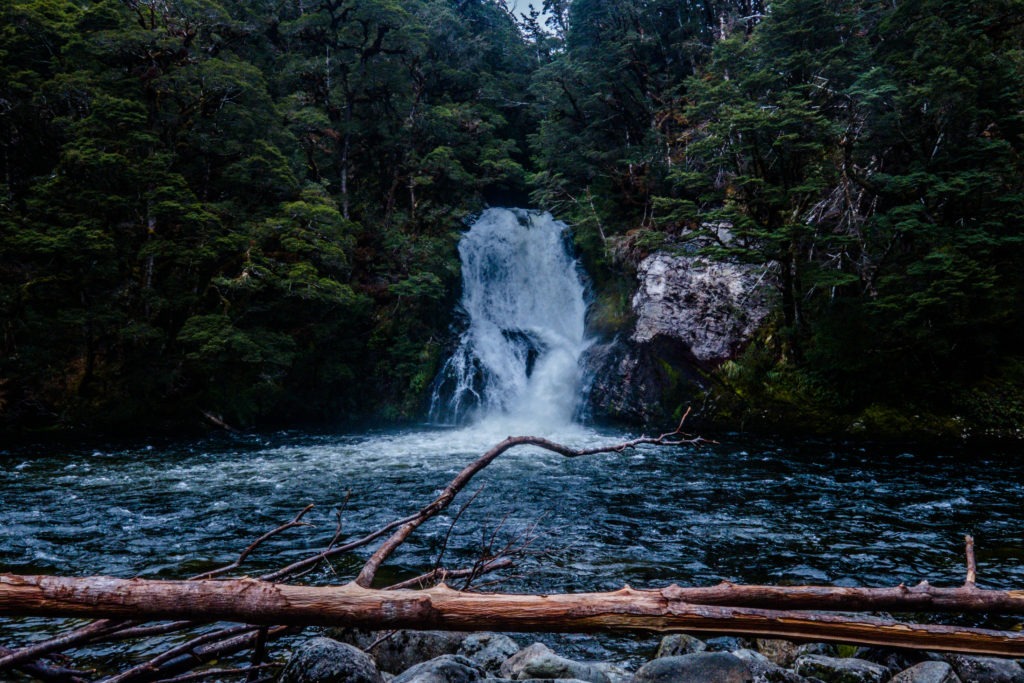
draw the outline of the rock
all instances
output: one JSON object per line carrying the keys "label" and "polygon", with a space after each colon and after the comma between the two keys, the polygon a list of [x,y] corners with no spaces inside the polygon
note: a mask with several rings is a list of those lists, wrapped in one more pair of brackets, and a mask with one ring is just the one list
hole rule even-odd
{"label": "rock", "polygon": [[686,655],[707,650],[707,646],[702,640],[686,634],[672,634],[662,638],[657,651],[656,658]]}
{"label": "rock", "polygon": [[804,683],[806,679],[770,661],[765,655],[750,649],[739,649],[730,653],[744,662],[750,670],[754,683]]}
{"label": "rock", "polygon": [[721,636],[710,638],[705,641],[708,651],[732,652],[733,650],[745,649],[753,644],[745,639],[729,636]]}
{"label": "rock", "polygon": [[660,658],[647,663],[637,671],[631,683],[706,683],[710,681],[717,683],[752,683],[753,679],[747,664],[731,654],[719,652],[701,652],[686,655]]}
{"label": "rock", "polygon": [[484,678],[485,672],[466,657],[447,654],[415,665],[394,678],[392,683],[476,683]]}
{"label": "rock", "polygon": [[333,629],[328,632],[332,637],[365,650],[373,643],[379,641],[372,649],[370,653],[382,671],[399,674],[414,665],[431,660],[445,654],[456,654],[469,634],[461,632],[399,630],[389,637],[380,639],[387,632],[376,632],[353,629]]}
{"label": "rock", "polygon": [[884,666],[863,660],[852,658],[837,658],[814,654],[801,656],[795,661],[794,670],[798,675],[817,678],[827,683],[882,683],[890,678],[888,671]]}
{"label": "rock", "polygon": [[308,640],[293,652],[279,680],[283,683],[383,683],[383,680],[372,658],[366,653],[351,645],[328,638],[320,637]]}
{"label": "rock", "polygon": [[501,676],[519,680],[532,679],[577,679],[591,683],[611,683],[609,676],[594,664],[573,661],[559,656],[541,643],[535,643],[505,661],[500,668]]}
{"label": "rock", "polygon": [[605,674],[611,683],[629,683],[632,679],[633,673],[619,666],[608,662],[596,662],[592,665]]}
{"label": "rock", "polygon": [[510,637],[500,634],[483,632],[469,634],[462,642],[457,653],[468,658],[487,672],[495,673],[500,671],[502,663],[520,651],[520,647]]}
{"label": "rock", "polygon": [[756,639],[756,644],[757,650],[775,664],[781,667],[787,668],[791,666],[801,654],[811,654],[800,652],[801,646],[791,641],[778,639]]}
{"label": "rock", "polygon": [[946,661],[950,664],[961,680],[967,683],[1024,683],[1024,668],[1014,660],[989,657],[970,656],[953,654],[946,657]]}
{"label": "rock", "polygon": [[852,656],[884,666],[891,676],[908,669],[925,660],[927,656],[919,651],[904,649],[877,647],[859,647]]}
{"label": "rock", "polygon": [[535,643],[519,651],[500,665],[499,672],[502,678],[514,679],[516,674],[526,662],[533,658],[539,657],[544,655],[555,654],[547,646],[541,643]]}
{"label": "rock", "polygon": [[707,386],[706,373],[733,358],[744,348],[768,314],[768,288],[759,271],[743,265],[712,261],[696,255],[676,255],[659,252],[646,257],[638,266],[638,288],[631,304],[635,319],[632,330],[623,330],[613,342],[591,346],[583,359],[592,379],[586,392],[588,409],[593,416],[650,424],[664,424],[676,408],[698,396]]}
{"label": "rock", "polygon": [[891,679],[889,683],[962,683],[960,679],[948,663],[935,661],[927,661],[918,664],[899,673]]}
{"label": "rock", "polygon": [[632,339],[643,344],[659,336],[676,338],[686,344],[695,360],[702,365],[714,366],[733,357],[750,338],[768,314],[768,288],[764,286],[761,270],[744,265],[712,260],[700,256],[680,255],[659,252],[650,255],[639,264],[637,274],[639,286],[631,304],[637,317]]}

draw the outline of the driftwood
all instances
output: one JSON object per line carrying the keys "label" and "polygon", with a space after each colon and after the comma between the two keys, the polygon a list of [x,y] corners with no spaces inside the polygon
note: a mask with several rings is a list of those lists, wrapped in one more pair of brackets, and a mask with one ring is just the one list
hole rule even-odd
{"label": "driftwood", "polygon": [[[82,616],[102,619],[27,647],[0,650],[0,672],[15,667],[37,675],[47,671],[49,680],[89,681],[89,673],[52,666],[40,658],[90,644],[192,631],[190,639],[104,681],[115,683],[198,680],[207,675],[244,675],[250,683],[262,679],[275,665],[267,644],[306,625],[362,626],[376,629],[405,628],[530,631],[679,631],[769,635],[794,639],[887,645],[986,654],[1024,656],[1024,635],[971,628],[900,623],[861,615],[822,615],[807,611],[1024,612],[1024,591],[987,591],[977,587],[972,538],[967,544],[967,580],[961,588],[937,588],[924,584],[883,588],[741,586],[726,583],[707,588],[666,587],[661,589],[566,595],[519,595],[467,592],[475,578],[509,567],[532,542],[529,531],[495,551],[493,537],[472,568],[450,569],[441,566],[443,548],[433,568],[418,577],[387,586],[372,587],[379,568],[417,528],[446,509],[478,473],[510,448],[530,444],[569,458],[619,452],[641,445],[700,445],[706,441],[681,432],[686,415],[674,432],[588,449],[573,449],[535,436],[509,437],[466,466],[436,498],[418,511],[361,536],[343,540],[341,520],[326,547],[298,561],[254,579],[216,578],[236,571],[269,538],[303,525],[308,506],[287,522],[257,538],[228,565],[199,574],[188,581],[150,581],[95,577],[80,578],[0,575],[0,616]],[[340,586],[314,587],[290,584],[327,563],[331,558],[363,548],[383,538],[352,581]],[[188,674],[191,669],[249,649],[249,666]],[[441,582],[453,579],[464,581],[462,591],[453,590]],[[215,621],[237,622],[245,626],[217,627],[203,626]]]}
{"label": "driftwood", "polygon": [[[211,619],[244,623],[426,629],[573,632],[629,631],[672,632],[717,632],[900,647],[937,649],[967,653],[1024,656],[1024,634],[947,626],[907,624],[861,616],[820,615],[802,611],[699,604],[688,600],[704,595],[723,603],[766,602],[778,605],[845,607],[843,596],[850,596],[857,605],[877,604],[906,609],[919,607],[921,596],[939,592],[948,608],[961,604],[978,609],[990,604],[1021,606],[1024,593],[974,589],[868,589],[809,587],[791,589],[724,585],[713,589],[685,589],[673,586],[657,590],[624,589],[610,593],[527,595],[458,592],[443,585],[425,590],[373,590],[354,583],[333,587],[292,586],[247,579],[223,581],[160,581],[98,577],[78,578],[0,575],[0,613],[39,616],[95,616],[137,619]],[[185,652],[206,641],[205,636],[181,647]]]}

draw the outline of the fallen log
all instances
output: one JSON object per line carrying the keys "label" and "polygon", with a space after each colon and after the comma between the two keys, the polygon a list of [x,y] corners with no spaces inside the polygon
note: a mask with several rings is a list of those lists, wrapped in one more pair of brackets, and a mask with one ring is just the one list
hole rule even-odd
{"label": "fallen log", "polygon": [[353,583],[328,587],[293,586],[250,579],[215,581],[160,581],[98,577],[77,578],[0,574],[0,616],[88,616],[139,620],[180,619],[235,621],[250,624],[352,626],[379,629],[403,628],[426,629],[571,632],[631,631],[668,632],[710,632],[939,650],[976,654],[1024,656],[1024,634],[950,626],[910,624],[858,615],[826,615],[790,610],[699,604],[686,601],[703,591],[707,595],[742,594],[745,587],[754,602],[785,605],[785,591],[794,591],[794,603],[807,610],[827,603],[832,609],[846,606],[836,597],[844,593],[856,595],[863,606],[874,591],[880,605],[898,606],[898,595],[908,596],[908,609],[914,609],[923,595],[944,596],[949,606],[955,594],[992,594],[1000,599],[984,603],[971,596],[967,604],[1002,604],[1020,610],[1024,596],[1020,591],[988,591],[976,588],[936,589],[930,587],[879,589],[812,587],[787,588],[720,586],[709,589],[670,587],[653,590],[624,589],[608,593],[532,595],[457,592],[443,585],[427,590],[374,590]]}

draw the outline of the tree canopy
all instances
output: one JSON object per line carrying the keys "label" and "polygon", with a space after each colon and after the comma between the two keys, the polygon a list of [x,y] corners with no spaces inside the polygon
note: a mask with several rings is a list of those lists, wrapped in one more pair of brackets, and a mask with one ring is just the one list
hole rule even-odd
{"label": "tree canopy", "polygon": [[773,320],[747,354],[721,369],[719,380],[743,405],[794,413],[880,414],[890,410],[964,416],[997,428],[1024,419],[1021,221],[1024,217],[1024,3],[848,0],[550,0],[516,11],[498,0],[289,0],[273,3],[232,0],[10,0],[0,13],[0,419],[6,428],[180,424],[205,411],[237,424],[418,415],[444,346],[458,286],[457,237],[465,219],[489,204],[531,202],[569,221],[601,297],[629,268],[609,255],[702,243],[708,257],[754,263],[771,272],[778,295]]}

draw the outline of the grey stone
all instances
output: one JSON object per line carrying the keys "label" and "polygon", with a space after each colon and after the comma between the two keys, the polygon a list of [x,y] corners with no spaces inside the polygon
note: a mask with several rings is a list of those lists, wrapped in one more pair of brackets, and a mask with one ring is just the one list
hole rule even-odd
{"label": "grey stone", "polygon": [[803,683],[807,680],[789,670],[775,664],[764,655],[753,650],[744,648],[732,652],[731,654],[746,663],[755,683]]}
{"label": "grey stone", "polygon": [[892,678],[889,683],[962,683],[960,679],[948,663],[935,661],[927,661],[915,665],[899,673]]}
{"label": "grey stone", "polygon": [[1014,660],[989,657],[970,656],[953,654],[946,657],[947,662],[951,665],[960,679],[966,683],[1024,683],[1024,669]]}
{"label": "grey stone", "polygon": [[882,683],[889,678],[889,672],[885,667],[868,661],[852,658],[837,658],[811,654],[801,656],[795,661],[794,670],[798,675],[817,678],[827,683]]}
{"label": "grey stone", "polygon": [[413,665],[428,661],[446,654],[456,654],[468,634],[463,632],[399,630],[387,637],[382,638],[387,632],[372,632],[350,629],[330,631],[334,636],[364,649],[377,642],[370,652],[381,670],[396,674],[401,673]]}
{"label": "grey stone", "polygon": [[767,317],[770,285],[763,272],[744,265],[713,261],[697,255],[680,255],[657,252],[643,259],[637,267],[638,287],[631,304],[635,320],[631,330],[624,330],[611,342],[593,345],[583,357],[592,381],[586,392],[588,408],[594,416],[651,424],[662,424],[669,416],[664,411],[695,397],[707,386],[706,373],[738,355]]}
{"label": "grey stone", "polygon": [[520,651],[520,647],[510,637],[500,634],[483,632],[470,634],[462,642],[457,653],[470,659],[487,672],[497,673],[505,661]]}
{"label": "grey stone", "polygon": [[658,336],[674,337],[684,341],[698,364],[716,365],[733,357],[756,330],[768,314],[768,289],[764,284],[761,271],[745,265],[711,260],[700,256],[678,255],[659,252],[650,255],[639,264],[637,272],[639,286],[631,304],[637,317],[632,339],[638,342],[648,342]]}
{"label": "grey stone", "polygon": [[904,649],[877,647],[859,647],[852,657],[876,663],[886,667],[891,677],[925,660],[926,656],[919,651]]}
{"label": "grey stone", "polygon": [[594,662],[592,665],[605,674],[611,683],[629,683],[632,679],[633,673],[619,666],[609,662]]}
{"label": "grey stone", "polygon": [[633,678],[633,683],[706,683],[710,681],[717,683],[752,683],[753,679],[747,664],[731,654],[719,652],[713,653],[701,652],[680,656],[659,658],[647,663],[637,671]]}
{"label": "grey stone", "polygon": [[790,667],[801,654],[799,645],[791,641],[779,639],[758,639],[755,641],[757,650],[772,662],[781,667]]}
{"label": "grey stone", "polygon": [[731,636],[722,636],[718,637],[708,638],[705,642],[708,651],[732,652],[736,650],[748,648],[752,643],[744,639]]}
{"label": "grey stone", "polygon": [[573,661],[558,655],[542,644],[535,643],[507,660],[500,667],[501,675],[519,680],[532,679],[577,679],[594,683],[611,683],[610,678],[597,666],[593,664]]}
{"label": "grey stone", "polygon": [[283,683],[383,683],[383,679],[371,657],[354,646],[328,638],[319,637],[308,640],[293,652],[279,680]]}
{"label": "grey stone", "polygon": [[656,658],[686,655],[707,650],[707,646],[702,640],[686,634],[672,634],[662,638],[657,651]]}
{"label": "grey stone", "polygon": [[503,662],[499,669],[500,676],[504,678],[514,679],[516,675],[527,662],[534,658],[545,655],[554,654],[547,646],[541,643],[534,643],[523,649]]}
{"label": "grey stone", "polygon": [[470,660],[462,656],[449,654],[441,656],[413,666],[394,678],[392,683],[476,683],[484,678],[485,672]]}

